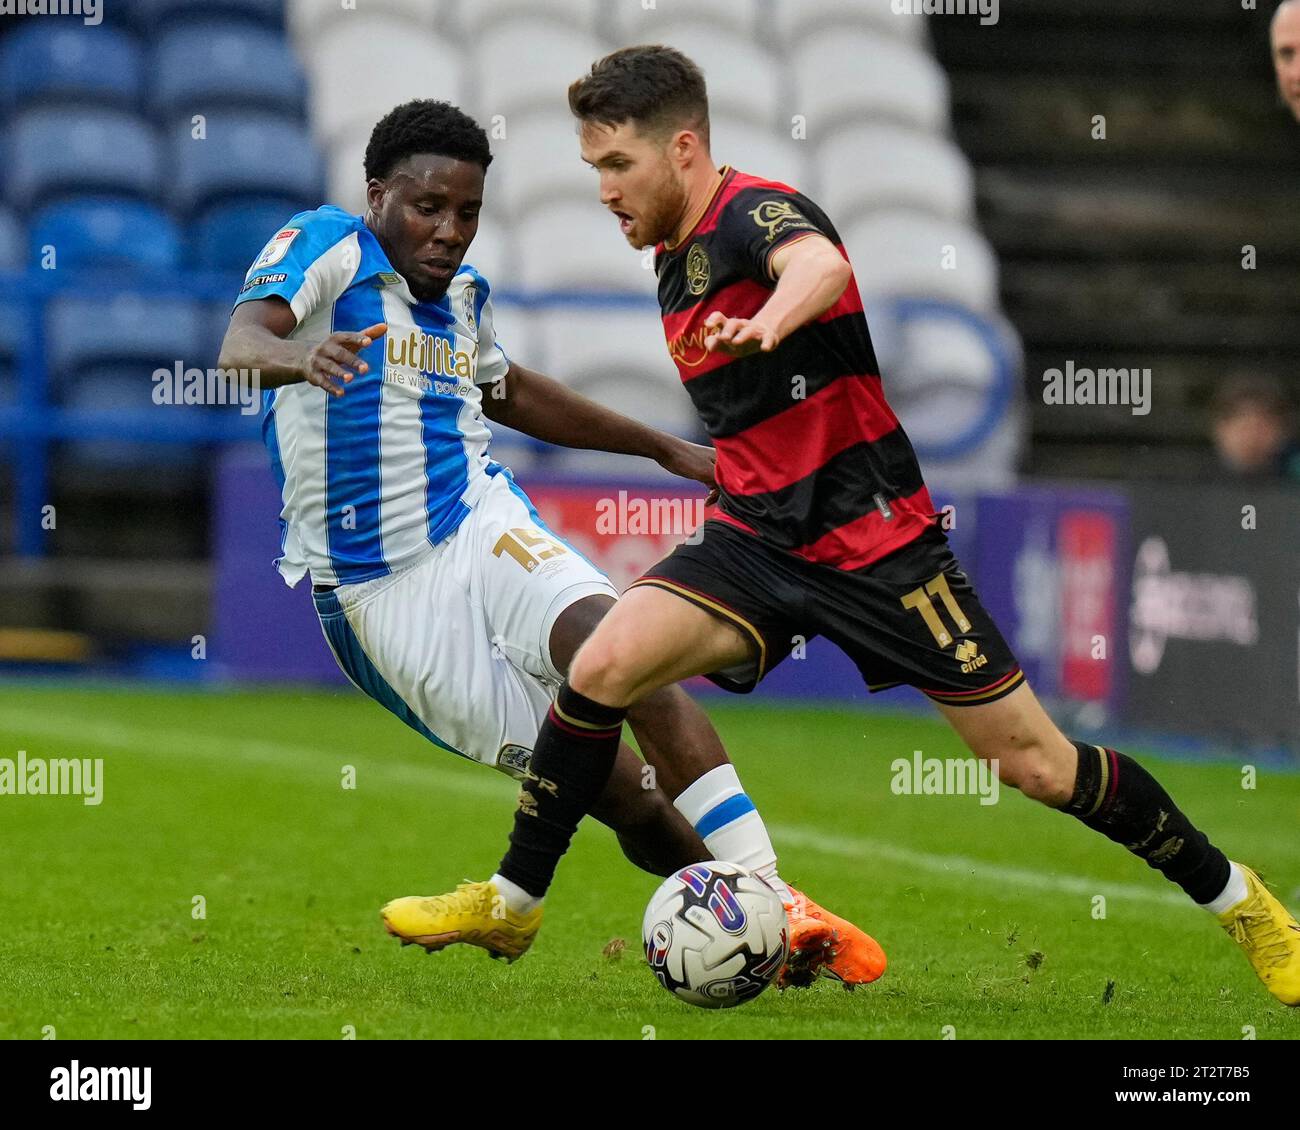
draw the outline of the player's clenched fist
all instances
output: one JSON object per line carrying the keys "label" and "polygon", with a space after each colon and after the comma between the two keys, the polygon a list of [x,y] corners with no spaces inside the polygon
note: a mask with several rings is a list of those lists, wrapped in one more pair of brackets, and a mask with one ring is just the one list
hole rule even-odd
{"label": "player's clenched fist", "polygon": [[775,331],[754,320],[745,318],[728,318],[719,311],[715,311],[706,318],[704,325],[709,332],[705,338],[705,348],[710,352],[723,352],[736,356],[742,356],[759,351],[770,352],[780,343]]}
{"label": "player's clenched fist", "polygon": [[368,371],[369,365],[358,358],[358,354],[386,332],[386,323],[378,323],[358,332],[336,332],[321,341],[307,353],[304,363],[304,380],[336,396],[342,396],[344,392],[343,384],[350,383],[355,375],[362,375]]}

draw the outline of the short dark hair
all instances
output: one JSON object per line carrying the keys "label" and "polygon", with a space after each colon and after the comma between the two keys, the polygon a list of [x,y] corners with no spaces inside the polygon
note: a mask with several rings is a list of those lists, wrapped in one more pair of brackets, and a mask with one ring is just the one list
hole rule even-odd
{"label": "short dark hair", "polygon": [[614,127],[630,122],[646,132],[662,134],[685,128],[695,129],[707,146],[709,135],[708,99],[704,75],[694,62],[674,48],[660,45],[641,45],[618,50],[596,61],[590,72],[570,85],[568,95],[570,109],[577,119]]}
{"label": "short dark hair", "polygon": [[1230,375],[1223,380],[1214,391],[1211,403],[1211,413],[1216,420],[1221,420],[1232,416],[1246,408],[1254,408],[1284,419],[1289,418],[1293,409],[1293,405],[1282,382],[1270,375],[1239,372]]}
{"label": "short dark hair", "polygon": [[477,163],[486,171],[492,160],[487,135],[474,119],[447,102],[424,99],[411,101],[398,106],[382,118],[373,129],[363,158],[366,180],[385,178],[399,162],[414,154],[426,153]]}

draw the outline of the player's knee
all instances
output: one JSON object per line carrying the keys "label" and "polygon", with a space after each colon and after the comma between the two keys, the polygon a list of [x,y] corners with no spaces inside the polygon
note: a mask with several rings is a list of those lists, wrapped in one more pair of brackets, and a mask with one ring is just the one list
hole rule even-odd
{"label": "player's knee", "polygon": [[569,685],[579,693],[607,705],[616,706],[626,705],[631,701],[640,678],[635,647],[617,635],[604,635],[597,633],[585,642],[574,658],[568,674]]}
{"label": "player's knee", "polygon": [[1032,740],[1007,751],[997,759],[998,772],[1000,783],[1016,789],[1031,799],[1053,807],[1064,805],[1070,798],[1074,782],[1073,766],[1067,765],[1052,744]]}

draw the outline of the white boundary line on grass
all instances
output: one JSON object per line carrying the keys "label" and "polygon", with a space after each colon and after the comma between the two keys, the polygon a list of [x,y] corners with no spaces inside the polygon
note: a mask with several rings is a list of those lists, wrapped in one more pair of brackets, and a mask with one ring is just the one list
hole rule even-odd
{"label": "white boundary line on grass", "polygon": [[[1062,893],[1085,898],[1103,894],[1107,899],[1129,899],[1146,904],[1190,906],[1186,897],[1169,890],[1154,890],[1137,884],[1109,882],[994,864],[959,855],[919,851],[878,840],[826,833],[804,825],[770,825],[772,837],[779,845],[865,862],[886,861],[958,882],[974,881]],[[329,753],[346,759],[346,753],[282,742],[126,726],[103,722],[74,722],[22,711],[6,710],[0,720],[0,733],[22,734],[26,743],[31,735],[122,749],[147,756],[198,756],[207,760],[244,762],[300,770],[317,767]],[[497,779],[475,779],[444,773],[437,763],[388,762],[367,753],[366,779],[378,778],[399,787],[425,786],[435,790],[482,798],[507,798],[510,781],[494,770],[484,770]]]}

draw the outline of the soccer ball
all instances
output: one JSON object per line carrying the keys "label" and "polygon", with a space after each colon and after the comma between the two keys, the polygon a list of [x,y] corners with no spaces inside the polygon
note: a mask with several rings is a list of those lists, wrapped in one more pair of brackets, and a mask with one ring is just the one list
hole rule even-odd
{"label": "soccer ball", "polygon": [[648,904],[643,921],[643,941],[649,966],[663,987],[685,1002],[705,1008],[733,1007],[756,997],[774,980],[788,956],[787,916],[781,899],[767,883],[745,868],[729,862],[709,861],[685,867],[664,881]]}

